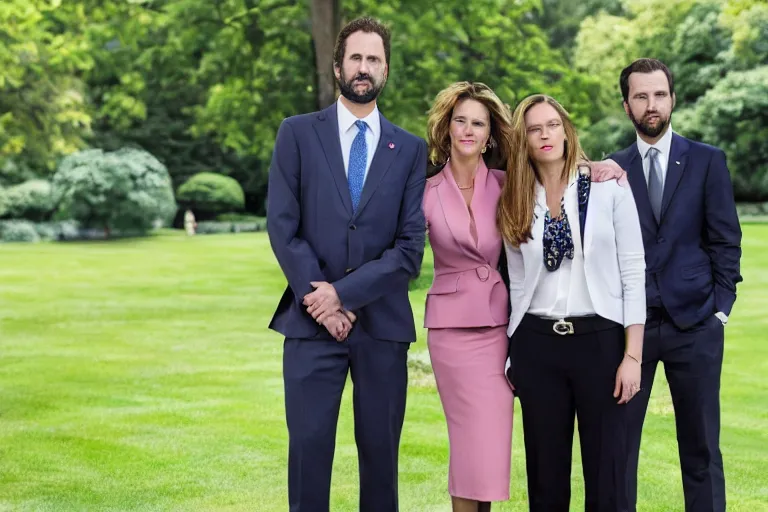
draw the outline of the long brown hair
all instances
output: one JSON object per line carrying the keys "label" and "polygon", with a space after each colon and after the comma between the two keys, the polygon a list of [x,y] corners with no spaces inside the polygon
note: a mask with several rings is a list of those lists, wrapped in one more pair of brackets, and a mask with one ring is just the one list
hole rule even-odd
{"label": "long brown hair", "polygon": [[[450,133],[450,123],[453,111],[459,101],[466,99],[472,99],[484,105],[489,110],[491,146],[482,154],[488,168],[495,168],[504,169],[511,156],[511,142],[512,128],[509,108],[496,95],[491,88],[483,83],[463,81],[453,83],[444,89],[437,95],[434,103],[429,112],[427,127],[427,137],[429,161],[437,172],[448,160],[451,150]],[[436,173],[428,171],[428,175]]]}
{"label": "long brown hair", "polygon": [[530,156],[530,151],[525,123],[525,115],[535,105],[546,102],[557,111],[562,121],[565,134],[563,179],[573,178],[577,171],[577,164],[587,160],[579,142],[575,128],[566,110],[554,98],[541,94],[536,94],[523,99],[518,105],[512,116],[512,152],[507,164],[507,176],[500,200],[497,215],[498,228],[505,241],[517,247],[531,239],[531,230],[535,201],[536,180],[541,181],[539,174]]}

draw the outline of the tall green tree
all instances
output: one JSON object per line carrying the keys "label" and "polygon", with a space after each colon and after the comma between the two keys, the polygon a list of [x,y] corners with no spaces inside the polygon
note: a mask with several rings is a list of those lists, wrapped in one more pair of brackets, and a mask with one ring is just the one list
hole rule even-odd
{"label": "tall green tree", "polygon": [[525,96],[539,92],[551,94],[564,104],[580,123],[587,123],[594,117],[590,98],[596,91],[596,84],[591,78],[573,71],[562,54],[550,48],[545,34],[531,19],[530,13],[541,6],[539,0],[478,0],[470,3],[454,0],[446,1],[432,7],[409,1],[374,2],[367,0],[345,2],[344,18],[348,19],[363,13],[378,17],[392,27],[392,52],[389,81],[380,101],[381,108],[390,119],[416,134],[425,135],[426,115],[437,93],[452,82],[461,80],[482,81],[494,89],[501,99],[513,108]]}
{"label": "tall green tree", "polygon": [[112,150],[125,146],[140,147],[157,156],[168,167],[176,187],[194,174],[210,171],[235,177],[245,189],[249,210],[262,212],[266,184],[265,171],[277,127],[285,115],[313,109],[313,67],[308,12],[303,2],[289,1],[220,0],[212,3],[195,0],[166,0],[154,2],[107,4],[93,16],[99,20],[88,33],[100,51],[97,66],[88,77],[98,114],[92,144]]}
{"label": "tall green tree", "polygon": [[341,0],[311,0],[312,39],[315,57],[316,74],[317,108],[322,109],[330,105],[336,98],[336,82],[333,70],[333,54],[337,35],[340,30],[341,16]]}
{"label": "tall green tree", "polygon": [[721,148],[726,152],[737,199],[748,201],[768,201],[768,66],[762,66],[746,71],[732,71],[713,88],[706,93],[686,115],[680,117],[680,129],[682,133]]}
{"label": "tall green tree", "polygon": [[602,13],[584,19],[577,37],[574,63],[578,71],[590,74],[598,79],[599,91],[595,98],[595,106],[604,115],[621,116],[622,106],[618,82],[621,69],[635,59],[642,57],[653,57],[669,63],[674,57],[671,44],[685,18],[696,4],[696,0],[622,0],[627,15],[618,16]]}
{"label": "tall green tree", "polygon": [[694,5],[678,28],[672,41],[672,53],[669,64],[675,75],[677,104],[682,108],[694,103],[725,76],[730,66],[731,31],[720,23],[721,7],[717,2],[703,2]]}
{"label": "tall green tree", "polygon": [[626,15],[625,7],[621,0],[583,0],[579,1],[567,0],[542,0],[540,9],[534,11],[536,24],[547,34],[550,46],[553,48],[562,50],[565,56],[571,59],[575,48],[575,41],[580,29],[581,22],[588,16],[594,16],[600,13],[616,16]]}
{"label": "tall green tree", "polygon": [[768,64],[768,4],[763,0],[726,0],[720,20],[722,24],[733,32],[733,43],[732,56],[734,60],[734,66],[738,69],[748,69],[755,66]]}
{"label": "tall green tree", "polygon": [[88,131],[91,121],[86,104],[84,85],[79,78],[82,72],[90,68],[93,64],[86,41],[79,30],[86,16],[83,9],[63,9],[61,1],[25,0],[4,0],[0,6],[0,182],[15,183],[36,175],[46,175],[53,171],[58,158],[86,145],[83,138]]}

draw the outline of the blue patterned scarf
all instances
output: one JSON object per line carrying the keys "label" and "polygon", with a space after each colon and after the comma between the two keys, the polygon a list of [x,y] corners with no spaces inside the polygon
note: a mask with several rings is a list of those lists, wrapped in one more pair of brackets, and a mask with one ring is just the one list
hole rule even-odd
{"label": "blue patterned scarf", "polygon": [[[556,218],[552,218],[548,210],[545,217],[543,240],[543,249],[544,263],[547,270],[551,272],[556,271],[566,257],[572,260],[574,256],[574,244],[571,229],[565,209],[564,195],[560,203],[561,214]],[[579,226],[583,247],[584,233],[588,201],[591,187],[591,179],[588,172],[580,171],[577,181],[579,210]]]}

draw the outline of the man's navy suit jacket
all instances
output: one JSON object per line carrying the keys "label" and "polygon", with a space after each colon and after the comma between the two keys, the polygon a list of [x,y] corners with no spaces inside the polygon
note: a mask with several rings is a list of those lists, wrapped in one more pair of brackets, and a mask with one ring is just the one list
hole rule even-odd
{"label": "man's navy suit jacket", "polygon": [[677,327],[681,329],[688,329],[718,312],[729,315],[736,298],[736,284],[743,280],[740,274],[741,242],[742,234],[736,209],[732,186],[724,152],[720,149],[673,134],[663,194],[660,223],[656,221],[651,208],[642,162],[636,143],[609,156],[627,171],[630,185],[634,195],[640,219],[646,256],[646,298],[649,306],[664,307]]}
{"label": "man's navy suit jacket", "polygon": [[310,281],[325,281],[333,284],[344,308],[353,311],[358,317],[356,325],[372,338],[402,342],[413,342],[416,338],[413,314],[408,295],[408,283],[420,270],[425,245],[425,221],[422,209],[427,159],[425,142],[381,117],[381,137],[367,174],[358,207],[354,212],[340,145],[336,103],[321,111],[285,119],[279,128],[269,174],[267,212],[267,228],[272,249],[288,283],[269,327],[289,338],[328,337],[327,330],[315,322],[302,303],[304,296],[313,290]]}

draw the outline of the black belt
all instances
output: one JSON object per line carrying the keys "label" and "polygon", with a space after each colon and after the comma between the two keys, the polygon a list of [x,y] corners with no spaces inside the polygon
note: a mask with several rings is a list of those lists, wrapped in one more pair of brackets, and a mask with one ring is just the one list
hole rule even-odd
{"label": "black belt", "polygon": [[623,328],[620,324],[600,316],[570,317],[558,320],[543,318],[529,314],[525,314],[519,327],[543,334],[552,335],[556,334],[561,335],[578,335],[607,330],[619,328]]}

